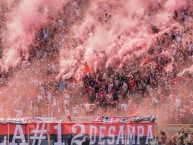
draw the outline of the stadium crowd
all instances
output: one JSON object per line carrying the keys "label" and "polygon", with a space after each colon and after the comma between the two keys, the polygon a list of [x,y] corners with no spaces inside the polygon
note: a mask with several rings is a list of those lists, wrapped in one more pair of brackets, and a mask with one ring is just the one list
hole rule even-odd
{"label": "stadium crowd", "polygon": [[165,132],[161,130],[159,132],[159,136],[161,137],[156,137],[153,139],[149,139],[149,141],[148,145],[164,145],[162,144],[171,145],[191,145],[193,142],[193,132],[188,128],[184,128],[183,126],[183,129],[182,129],[175,134],[171,139],[168,138]]}
{"label": "stadium crowd", "polygon": [[175,145],[191,145],[193,142],[193,132],[188,129],[187,131],[183,129],[182,131],[177,132],[177,134],[170,140],[170,144]]}
{"label": "stadium crowd", "polygon": [[[24,71],[22,75],[31,81],[29,86],[33,92],[27,95],[33,96],[33,99],[24,97],[26,94],[21,93],[16,96],[7,96],[7,100],[1,99],[5,103],[0,106],[0,112],[6,112],[4,117],[39,116],[60,116],[69,115],[73,116],[96,115],[103,115],[104,112],[109,115],[142,115],[144,114],[149,115],[156,114],[164,120],[168,122],[174,122],[179,123],[188,122],[192,123],[193,110],[192,91],[193,81],[192,74],[184,74],[182,77],[177,74],[192,64],[193,48],[192,38],[191,37],[193,28],[191,24],[193,16],[191,11],[184,9],[174,12],[173,19],[184,27],[182,30],[175,27],[171,30],[157,36],[152,47],[148,50],[148,59],[142,56],[130,62],[121,68],[116,67],[104,69],[98,73],[94,73],[85,62],[85,71],[81,81],[84,83],[77,83],[74,78],[56,80],[55,77],[58,73],[58,60],[61,43],[65,40],[67,47],[75,47],[81,44],[82,40],[65,36],[74,22],[79,20],[83,4],[78,0],[74,0],[66,5],[62,13],[54,17],[50,13],[50,24],[42,28],[36,36],[34,43],[30,47],[30,56],[28,61],[24,59],[17,68],[10,68],[9,72],[5,72],[1,71],[0,76],[1,87],[9,86],[9,82],[12,78],[15,72]],[[0,26],[0,53],[2,58],[3,50],[3,33],[6,28],[6,20],[8,13],[12,6],[8,7],[1,5],[0,14],[1,19]],[[157,34],[160,29],[153,25],[151,32]],[[25,83],[20,85],[18,81],[16,85],[26,88]],[[172,56],[165,54],[166,50],[171,52]],[[28,76],[28,71],[32,71],[33,76]],[[11,106],[12,110],[10,110],[10,102],[14,102]],[[27,103],[21,104],[22,100]],[[175,117],[170,116],[174,113]],[[119,35],[117,39],[122,38]]]}
{"label": "stadium crowd", "polygon": [[[16,68],[12,68],[7,72],[0,71],[0,83],[1,89],[11,86],[12,95],[8,95],[10,90],[0,92],[0,99],[2,103],[0,107],[0,113],[5,117],[42,116],[55,116],[59,117],[68,116],[100,116],[107,115],[112,116],[153,115],[157,114],[158,118],[164,122],[177,123],[193,123],[193,75],[188,73],[181,76],[177,75],[184,69],[193,64],[193,42],[192,37],[193,28],[191,24],[193,20],[193,13],[189,10],[184,9],[174,12],[173,19],[184,27],[182,30],[175,27],[171,30],[157,36],[152,47],[148,50],[148,59],[141,56],[130,62],[121,68],[113,67],[101,70],[99,73],[94,73],[87,63],[83,63],[85,67],[81,83],[77,83],[74,78],[66,79],[59,78],[57,81],[55,76],[58,74],[58,63],[59,53],[62,42],[66,42],[67,47],[74,47],[81,45],[82,41],[78,38],[72,38],[65,36],[75,21],[78,21],[82,14],[81,9],[84,4],[80,3],[80,0],[75,0],[68,3],[64,8],[64,12],[54,17],[50,13],[50,24],[42,28],[36,36],[34,43],[30,47],[30,55],[29,60],[24,60]],[[153,140],[149,140],[149,145],[154,145],[165,144],[168,142],[173,145],[186,145],[191,144],[193,133],[190,131],[180,131],[171,140],[167,139],[165,132],[160,131],[160,135]],[[3,54],[4,31],[11,6],[7,7],[1,4],[0,11],[0,59]],[[31,82],[29,83],[17,81],[12,87],[9,83],[12,79],[15,73],[20,71],[19,76]],[[160,29],[153,25],[151,32],[157,34]],[[28,88],[29,92],[23,94],[22,90]],[[165,51],[170,51],[172,56],[166,54]],[[17,87],[22,89],[18,92]],[[119,35],[117,39],[122,38]]]}
{"label": "stadium crowd", "polygon": [[[143,110],[140,106],[144,107],[147,103],[158,112],[160,108],[164,108],[168,109],[164,112],[171,114],[176,114],[176,118],[172,121],[177,123],[187,121],[187,118],[190,122],[192,120],[191,116],[192,112],[192,91],[191,87],[193,86],[192,78],[191,74],[184,76],[180,78],[177,74],[186,67],[192,64],[193,47],[191,38],[192,28],[188,25],[192,20],[192,18],[186,10],[183,10],[179,12],[175,11],[173,18],[185,25],[185,27],[182,32],[175,28],[169,32],[166,32],[160,36],[155,39],[155,44],[149,51],[149,58],[144,61],[143,55],[139,60],[135,60],[124,66],[120,69],[114,68],[108,68],[97,74],[92,73],[86,74],[83,78],[84,86],[88,95],[89,95],[91,102],[98,106],[102,106],[106,108],[110,107],[111,108],[121,109],[126,111],[130,108],[138,108],[139,110]],[[169,57],[163,53],[167,50],[172,51],[172,55],[173,56]],[[154,27],[151,30],[155,33],[160,30]],[[138,106],[134,106],[131,104],[136,104],[137,101]],[[168,106],[169,107],[165,107],[166,101]],[[138,105],[142,102],[143,105]],[[148,110],[151,112],[152,110]]]}

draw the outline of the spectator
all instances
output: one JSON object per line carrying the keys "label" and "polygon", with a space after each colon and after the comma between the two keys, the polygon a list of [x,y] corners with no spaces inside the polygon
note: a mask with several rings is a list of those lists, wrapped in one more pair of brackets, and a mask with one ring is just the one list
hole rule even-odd
{"label": "spectator", "polygon": [[168,142],[167,141],[166,133],[160,130],[160,132],[161,138],[160,136],[161,140],[162,145],[164,145]]}
{"label": "spectator", "polygon": [[81,144],[84,145],[89,145],[90,143],[90,139],[87,137],[85,137],[85,141]]}

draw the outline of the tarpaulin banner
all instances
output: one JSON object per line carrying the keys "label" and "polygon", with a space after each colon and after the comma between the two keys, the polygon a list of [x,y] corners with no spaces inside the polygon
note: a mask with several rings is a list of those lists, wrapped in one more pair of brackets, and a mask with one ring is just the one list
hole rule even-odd
{"label": "tarpaulin banner", "polygon": [[23,124],[5,123],[0,123],[0,145],[81,145],[85,141],[85,137],[90,137],[90,145],[144,145],[148,144],[148,139],[155,137],[155,123],[97,123],[49,123],[41,122],[37,123],[32,123]]}

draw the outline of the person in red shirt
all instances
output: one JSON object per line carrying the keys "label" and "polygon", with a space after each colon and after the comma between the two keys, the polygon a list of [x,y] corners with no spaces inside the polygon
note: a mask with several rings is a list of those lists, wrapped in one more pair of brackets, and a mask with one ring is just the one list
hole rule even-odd
{"label": "person in red shirt", "polygon": [[129,81],[130,89],[131,92],[135,91],[136,85],[135,81],[132,79]]}
{"label": "person in red shirt", "polygon": [[167,137],[165,132],[160,130],[161,140],[162,145],[165,145],[167,142]]}
{"label": "person in red shirt", "polygon": [[88,62],[82,63],[85,67],[84,68],[84,69],[87,74],[91,73],[91,70],[87,63]]}

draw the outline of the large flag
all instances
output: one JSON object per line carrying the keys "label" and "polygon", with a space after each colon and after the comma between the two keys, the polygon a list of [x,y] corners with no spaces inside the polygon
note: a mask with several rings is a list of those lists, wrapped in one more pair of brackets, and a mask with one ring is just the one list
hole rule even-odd
{"label": "large flag", "polygon": [[84,69],[86,73],[90,73],[91,71],[90,67],[86,64]]}

